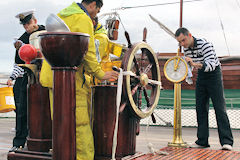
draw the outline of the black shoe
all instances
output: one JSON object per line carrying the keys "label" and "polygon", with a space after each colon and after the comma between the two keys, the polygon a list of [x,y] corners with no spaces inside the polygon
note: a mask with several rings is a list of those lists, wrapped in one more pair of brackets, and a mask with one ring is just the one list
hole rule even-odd
{"label": "black shoe", "polygon": [[14,146],[8,151],[10,152],[14,152],[18,150],[20,148],[18,147]]}

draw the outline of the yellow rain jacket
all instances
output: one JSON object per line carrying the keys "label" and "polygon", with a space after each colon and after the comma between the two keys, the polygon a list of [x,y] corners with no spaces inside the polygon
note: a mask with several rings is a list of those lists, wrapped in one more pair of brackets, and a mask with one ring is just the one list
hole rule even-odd
{"label": "yellow rain jacket", "polygon": [[50,88],[49,89],[49,95],[50,105],[51,115],[51,119],[53,119],[53,89],[52,91],[53,85],[53,71],[51,69],[50,63],[49,65],[48,63],[44,58],[42,65],[40,75],[40,82],[42,86]]}
{"label": "yellow rain jacket", "polygon": [[113,42],[109,40],[106,29],[99,23],[98,24],[96,28],[94,33],[95,35],[95,39],[99,40],[100,43],[99,48],[100,55],[101,59],[101,62],[111,62],[109,54],[111,53],[119,57],[121,56],[122,50],[122,46],[119,44]]}
{"label": "yellow rain jacket", "polygon": [[[88,113],[87,97],[90,85],[90,76],[85,76],[86,80],[83,86],[84,75],[83,74],[83,70],[101,80],[105,74],[100,65],[97,61],[96,57],[96,53],[94,39],[94,30],[93,26],[92,21],[88,15],[74,2],[70,6],[62,10],[58,15],[68,26],[72,32],[77,32],[86,33],[90,35],[89,46],[88,51],[82,63],[78,68],[76,75],[76,148],[77,160],[94,160],[94,148],[92,131],[91,131],[89,118]],[[40,77],[41,83],[46,85],[52,87],[52,84],[46,84],[43,80],[45,79],[43,75],[50,74],[47,72],[51,69],[45,67],[46,72],[42,69]],[[48,81],[51,83],[53,81]]]}
{"label": "yellow rain jacket", "polygon": [[[108,36],[107,35],[107,30],[99,23],[98,23],[96,28],[94,32],[94,36],[99,42],[99,46],[98,50],[100,54],[101,64],[102,68],[105,72],[108,71],[112,70],[110,66],[110,68],[107,66],[113,65],[111,64],[110,53],[115,55],[119,57],[121,56],[123,46],[119,44],[113,42],[109,40]],[[102,81],[95,79],[94,81],[92,78],[91,84],[93,85],[94,83],[97,84],[101,82]]]}
{"label": "yellow rain jacket", "polygon": [[109,39],[107,35],[107,31],[105,29],[102,25],[98,23],[97,27],[94,33],[95,40],[96,39],[98,40],[100,44],[99,43],[99,47],[98,49],[100,54],[101,62],[109,62],[111,61],[109,56],[109,52],[107,52],[108,45],[109,41]]}

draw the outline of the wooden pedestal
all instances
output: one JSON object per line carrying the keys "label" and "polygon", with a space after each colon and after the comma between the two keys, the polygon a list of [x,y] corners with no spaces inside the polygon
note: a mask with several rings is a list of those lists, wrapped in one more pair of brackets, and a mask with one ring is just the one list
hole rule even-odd
{"label": "wooden pedestal", "polygon": [[72,67],[51,67],[54,71],[54,86],[53,95],[54,99],[53,104],[53,160],[76,160],[76,120],[75,116],[76,104],[75,73],[77,71]]}
{"label": "wooden pedestal", "polygon": [[14,152],[10,152],[8,155],[8,160],[52,160],[52,158],[51,154],[43,152],[37,152],[25,150],[21,150]]}
{"label": "wooden pedestal", "polygon": [[27,147],[29,151],[48,152],[52,147],[52,124],[50,110],[49,93],[48,88],[43,87],[39,84],[30,84],[28,90],[28,119],[29,135],[27,139]]}
{"label": "wooden pedestal", "polygon": [[[93,96],[94,116],[93,129],[95,149],[95,160],[109,160],[111,159],[113,139],[116,115],[116,102],[117,86],[93,86]],[[119,123],[117,143],[116,156],[117,159],[121,159],[121,158],[126,156],[135,154],[136,138],[136,132],[137,124],[138,120],[130,114],[129,105],[124,110],[119,116]]]}
{"label": "wooden pedestal", "polygon": [[29,135],[27,138],[27,148],[22,149],[15,152],[10,152],[8,155],[8,160],[47,160],[51,159],[51,154],[47,153],[50,151],[48,150],[52,148],[52,123],[50,115],[50,110],[49,95],[48,88],[43,87],[39,84],[30,84],[28,87],[28,121]]}

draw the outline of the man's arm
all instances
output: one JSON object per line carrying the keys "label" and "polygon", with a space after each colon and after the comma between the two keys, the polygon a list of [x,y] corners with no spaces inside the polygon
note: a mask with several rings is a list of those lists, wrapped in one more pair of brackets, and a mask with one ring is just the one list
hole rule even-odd
{"label": "man's arm", "polygon": [[7,85],[10,86],[12,85],[12,81],[15,80],[16,80],[16,78],[23,76],[24,72],[24,71],[25,70],[20,67],[15,63],[14,66],[13,70],[7,82]]}
{"label": "man's arm", "polygon": [[12,74],[10,76],[11,81],[12,80],[16,80],[16,78],[23,76],[24,72],[24,69],[19,66],[15,63],[14,66]]}
{"label": "man's arm", "polygon": [[216,66],[220,65],[219,64],[219,62],[214,49],[212,44],[208,42],[205,42],[202,46],[201,48],[203,57],[204,57],[203,68],[205,72],[210,72],[215,70]]}
{"label": "man's arm", "polygon": [[[94,40],[94,32],[93,25],[91,20],[87,15],[83,14],[75,14],[77,15],[73,15],[66,18],[60,16],[65,22],[67,25],[71,26],[70,29],[73,32],[77,32],[86,33],[90,35],[88,51],[85,56],[84,59],[83,63],[85,71],[90,74],[91,74],[97,78],[98,79],[107,79],[110,75],[111,77],[112,73],[108,73],[106,76],[105,73],[101,68],[101,65],[97,62],[96,55],[95,45]],[[73,25],[72,23],[74,22],[75,24]]]}

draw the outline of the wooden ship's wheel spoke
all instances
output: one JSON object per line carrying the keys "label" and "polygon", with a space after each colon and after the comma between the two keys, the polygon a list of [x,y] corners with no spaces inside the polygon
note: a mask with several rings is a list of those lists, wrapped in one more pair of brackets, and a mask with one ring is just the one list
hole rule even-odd
{"label": "wooden ship's wheel spoke", "polygon": [[148,64],[148,65],[143,72],[143,73],[147,74],[151,69],[152,68],[152,64]]}
{"label": "wooden ship's wheel spoke", "polygon": [[131,95],[135,95],[135,94],[137,91],[140,85],[140,83],[138,83],[131,91]]}
{"label": "wooden ship's wheel spoke", "polygon": [[137,105],[140,110],[142,103],[142,95],[143,87],[140,87],[138,90],[138,98],[137,99],[138,105]]}
{"label": "wooden ship's wheel spoke", "polygon": [[134,67],[135,65],[136,71],[136,75],[138,75],[139,76],[141,72],[139,68],[139,65],[135,57],[135,55],[133,59],[133,60],[135,64]]}
{"label": "wooden ship's wheel spoke", "polygon": [[141,52],[141,57],[140,61],[141,65],[141,73],[144,72],[144,66],[147,53],[146,54],[147,50],[145,49],[141,49],[142,53]]}
{"label": "wooden ship's wheel spoke", "polygon": [[148,94],[147,93],[145,86],[143,89],[144,96],[147,104],[147,107],[150,107],[151,106]]}

